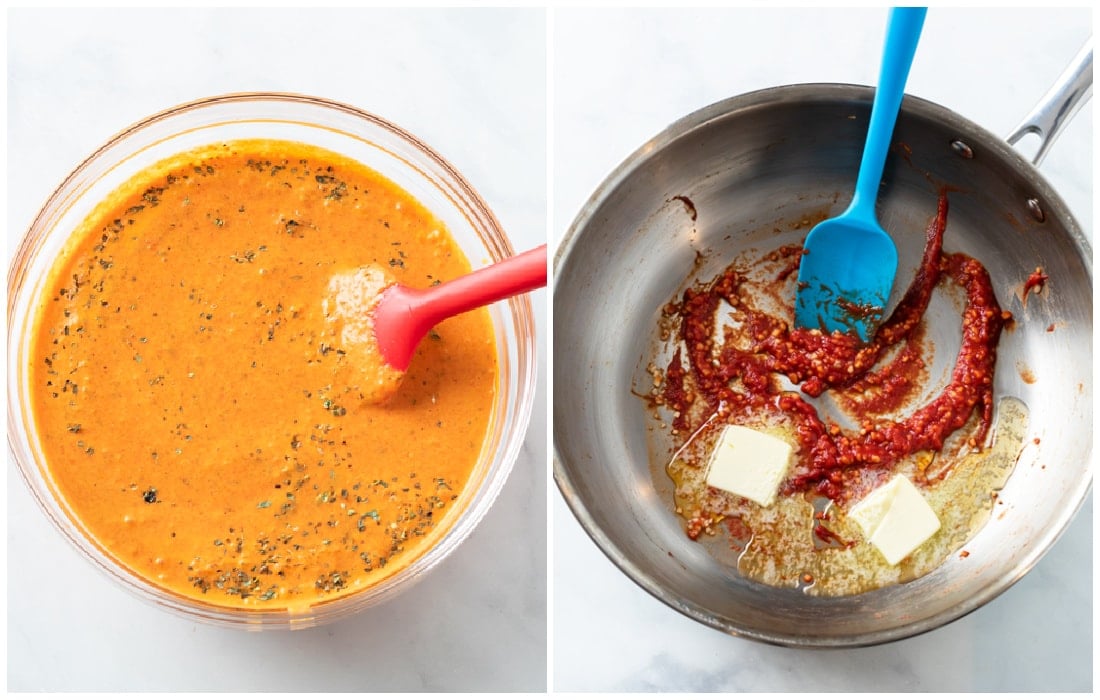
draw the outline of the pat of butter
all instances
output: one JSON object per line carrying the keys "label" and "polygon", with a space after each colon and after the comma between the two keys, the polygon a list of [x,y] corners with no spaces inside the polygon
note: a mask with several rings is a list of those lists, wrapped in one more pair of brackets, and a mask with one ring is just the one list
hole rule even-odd
{"label": "pat of butter", "polygon": [[792,449],[786,441],[768,434],[741,426],[729,425],[723,431],[711,455],[705,480],[708,485],[752,500],[766,507],[774,502],[780,484],[788,470]]}
{"label": "pat of butter", "polygon": [[886,484],[873,491],[850,510],[848,514],[863,530],[869,541],[874,544],[890,565],[895,565],[911,553],[938,531],[940,523],[935,513],[915,486],[903,475],[899,474]]}

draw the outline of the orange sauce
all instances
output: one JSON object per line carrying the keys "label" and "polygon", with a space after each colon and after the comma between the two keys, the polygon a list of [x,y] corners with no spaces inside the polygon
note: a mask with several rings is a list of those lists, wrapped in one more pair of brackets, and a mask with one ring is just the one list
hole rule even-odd
{"label": "orange sauce", "polygon": [[359,163],[314,147],[282,141],[237,141],[199,149],[156,165],[135,177],[96,209],[56,262],[39,307],[31,358],[32,407],[41,448],[57,492],[80,525],[108,555],[155,586],[210,604],[254,608],[298,608],[367,588],[407,566],[443,535],[459,511],[488,430],[497,383],[497,358],[491,319],[484,308],[441,322],[421,344],[398,392],[381,406],[369,402],[355,348],[331,323],[322,307],[332,281],[365,265],[378,265],[403,285],[428,286],[467,273],[471,266],[442,223],[396,185]]}

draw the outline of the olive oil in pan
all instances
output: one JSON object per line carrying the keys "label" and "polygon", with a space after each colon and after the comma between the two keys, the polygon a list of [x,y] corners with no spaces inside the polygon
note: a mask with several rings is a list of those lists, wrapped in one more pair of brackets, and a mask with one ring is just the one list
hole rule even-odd
{"label": "olive oil in pan", "polygon": [[[803,589],[807,594],[827,596],[853,595],[920,577],[934,570],[952,555],[965,556],[963,547],[989,519],[997,493],[1005,484],[1023,448],[1028,419],[1028,408],[1019,400],[1008,396],[999,401],[991,446],[976,452],[965,447],[966,428],[938,454],[921,452],[900,463],[895,470],[915,482],[941,522],[940,530],[897,566],[890,566],[841,507],[825,499],[804,494],[780,495],[769,509],[742,498],[708,487],[705,482],[707,459],[722,426],[711,423],[686,443],[667,464],[667,474],[674,484],[675,509],[690,524],[698,518],[699,542],[716,560],[736,567],[744,577],[772,586]],[[766,427],[769,432],[780,433],[787,428],[777,423]]]}

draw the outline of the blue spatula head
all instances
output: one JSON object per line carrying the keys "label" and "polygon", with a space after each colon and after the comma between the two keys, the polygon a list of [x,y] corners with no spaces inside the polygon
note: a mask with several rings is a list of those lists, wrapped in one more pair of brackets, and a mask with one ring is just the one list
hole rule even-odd
{"label": "blue spatula head", "polygon": [[891,137],[903,97],[905,84],[922,28],[927,8],[892,8],[889,18],[878,87],[875,92],[861,163],[851,206],[838,217],[821,222],[812,230],[806,240],[800,266],[795,308],[795,326],[856,334],[865,342],[871,339],[884,313],[897,268],[897,250],[891,238],[877,222],[875,204]]}
{"label": "blue spatula head", "polygon": [[897,248],[891,238],[876,222],[852,215],[850,210],[846,214],[820,223],[812,229],[806,240],[799,270],[795,310],[795,322],[798,327],[819,328],[827,332],[855,333],[865,342],[870,340],[881,321],[890,296],[898,262]]}

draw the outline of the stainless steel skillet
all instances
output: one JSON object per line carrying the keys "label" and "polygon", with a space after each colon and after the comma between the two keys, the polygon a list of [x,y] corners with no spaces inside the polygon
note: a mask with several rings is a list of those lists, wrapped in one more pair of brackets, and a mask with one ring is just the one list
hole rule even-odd
{"label": "stainless steel skillet", "polygon": [[[555,262],[554,323],[554,414],[555,478],[563,495],[587,532],[616,565],[661,601],[710,626],[763,641],[796,646],[859,646],[902,638],[938,627],[988,602],[1027,572],[1065,529],[1090,489],[1092,449],[1092,257],[1090,244],[1062,201],[1030,163],[1001,139],[941,106],[907,97],[894,139],[901,144],[886,166],[879,218],[895,236],[901,257],[897,295],[914,267],[941,185],[953,187],[945,250],[966,252],[985,262],[1002,305],[1016,315],[1017,326],[1001,338],[996,393],[1023,399],[1031,412],[1027,444],[989,522],[967,546],[970,557],[952,557],[934,572],[910,583],[844,598],[817,598],[747,582],[687,539],[671,507],[670,483],[648,458],[643,403],[633,395],[655,343],[658,311],[692,277],[707,280],[745,249],[766,249],[805,234],[811,223],[844,207],[858,161],[871,99],[869,88],[843,85],[797,85],[766,90],[725,100],[679,120],[628,158],[593,194],[562,241]],[[1091,87],[1091,50],[1032,115],[1057,115],[1052,123],[1030,118],[1016,133],[1040,131],[1050,139]],[[949,305],[929,311],[929,331],[948,356],[958,318]],[[1043,294],[1021,300],[1023,281],[1038,266],[1051,278]]]}

